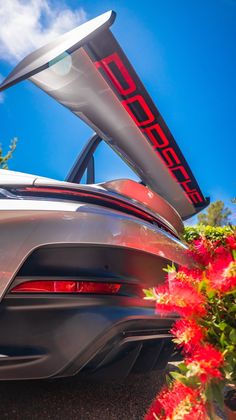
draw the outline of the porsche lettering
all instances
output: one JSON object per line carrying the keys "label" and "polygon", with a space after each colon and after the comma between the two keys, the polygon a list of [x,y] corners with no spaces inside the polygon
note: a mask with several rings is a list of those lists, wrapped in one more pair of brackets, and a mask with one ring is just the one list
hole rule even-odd
{"label": "porsche lettering", "polygon": [[204,201],[199,192],[195,189],[190,188],[192,180],[177,153],[171,145],[169,140],[160,125],[156,120],[155,113],[151,109],[144,97],[137,91],[137,87],[128,70],[116,51],[108,56],[94,63],[98,70],[103,70],[116,90],[121,96],[121,103],[129,114],[135,123],[142,131],[146,136],[156,152],[162,159],[172,175],[182,187],[188,199],[194,204],[202,203]]}

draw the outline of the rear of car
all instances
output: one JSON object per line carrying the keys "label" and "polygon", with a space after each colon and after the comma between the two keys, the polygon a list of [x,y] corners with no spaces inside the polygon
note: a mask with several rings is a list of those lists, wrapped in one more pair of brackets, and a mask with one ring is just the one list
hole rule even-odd
{"label": "rear of car", "polygon": [[[23,379],[61,377],[79,373],[97,377],[123,378],[130,373],[164,368],[173,351],[169,330],[175,317],[164,317],[155,312],[154,304],[144,300],[143,288],[153,287],[164,281],[164,268],[167,263],[192,265],[181,239],[183,220],[195,214],[208,205],[189,167],[168,128],[125,55],[109,29],[115,18],[114,12],[107,12],[56,40],[25,58],[2,84],[0,90],[28,78],[89,124],[96,132],[80,155],[65,182],[7,171],[0,172],[0,268],[0,332],[0,379]],[[127,178],[96,183],[95,151],[101,141],[105,141],[132,169],[139,178],[139,182]],[[79,184],[87,170],[87,185]]]}
{"label": "rear of car", "polygon": [[[17,185],[10,179],[18,175],[7,170],[1,189],[0,236],[1,258],[1,291],[2,297],[0,323],[0,351],[3,356],[0,360],[0,379],[13,379],[45,378],[72,375],[83,372],[94,377],[122,378],[132,371],[145,372],[149,369],[164,367],[172,352],[169,329],[174,319],[158,316],[152,303],[144,300],[143,288],[151,287],[163,281],[164,275],[162,269],[169,260],[179,264],[188,263],[184,246],[177,237],[177,218],[174,227],[155,211],[147,206],[139,204],[137,190],[135,204],[129,198],[115,192],[116,181],[109,187],[81,186],[36,178]],[[143,198],[151,191],[137,183],[137,189]],[[136,183],[132,181],[123,181],[123,189],[127,182],[133,182],[132,190]],[[173,219],[176,215],[172,209]]]}

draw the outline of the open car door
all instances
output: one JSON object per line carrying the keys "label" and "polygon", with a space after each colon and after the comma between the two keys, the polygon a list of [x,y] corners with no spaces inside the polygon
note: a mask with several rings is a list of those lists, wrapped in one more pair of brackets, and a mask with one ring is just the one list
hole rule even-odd
{"label": "open car door", "polygon": [[177,210],[183,219],[193,216],[208,204],[201,191],[183,155],[166,124],[120,46],[109,29],[115,19],[115,13],[110,11],[94,19],[63,35],[54,41],[39,49],[28,56],[20,63],[16,67],[1,85],[1,91],[22,80],[29,79],[87,123],[103,139],[128,163],[146,185],[165,199]]}

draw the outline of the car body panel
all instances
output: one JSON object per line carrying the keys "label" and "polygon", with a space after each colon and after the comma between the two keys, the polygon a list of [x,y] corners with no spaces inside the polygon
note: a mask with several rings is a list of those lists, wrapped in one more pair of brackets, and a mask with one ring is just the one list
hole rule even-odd
{"label": "car body panel", "polygon": [[[1,327],[0,352],[4,357],[0,357],[0,380],[33,379],[43,379],[80,374],[93,379],[123,379],[131,372],[146,372],[155,368],[163,369],[170,358],[173,351],[169,330],[176,316],[164,317],[160,314],[155,314],[154,304],[143,299],[124,296],[66,296],[60,293],[56,295],[11,293],[12,287],[22,281],[52,278],[44,273],[56,268],[58,275],[54,276],[57,280],[74,278],[95,280],[112,278],[124,284],[137,285],[142,288],[154,286],[164,281],[163,267],[170,261],[191,266],[192,262],[186,253],[186,247],[176,238],[153,225],[123,212],[85,203],[29,199],[19,200],[11,199],[0,199],[1,210],[0,215],[0,265]],[[149,352],[149,368],[146,367],[146,352]],[[54,257],[49,257],[52,250],[56,251]],[[40,255],[39,262],[36,256]]]}
{"label": "car body panel", "polygon": [[156,227],[130,216],[120,212],[89,205],[78,205],[76,211],[30,210],[2,210],[0,214],[0,227],[1,231],[0,244],[1,253],[0,258],[0,297],[4,297],[3,296],[17,272],[22,263],[35,248],[53,243],[54,244],[91,244],[113,246],[118,246],[140,250],[156,255],[157,259],[161,261],[161,269],[165,265],[167,261],[173,261],[179,264],[190,264],[191,260],[186,256],[186,248],[180,241]]}

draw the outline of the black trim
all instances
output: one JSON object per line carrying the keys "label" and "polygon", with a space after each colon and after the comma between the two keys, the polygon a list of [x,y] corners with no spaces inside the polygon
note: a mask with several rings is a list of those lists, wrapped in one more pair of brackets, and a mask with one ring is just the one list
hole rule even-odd
{"label": "black trim", "polygon": [[[17,273],[15,278],[22,277],[45,277],[49,276],[58,277],[66,276],[73,277],[81,277],[101,279],[114,279],[119,279],[119,282],[125,283],[138,284],[147,287],[151,287],[165,281],[165,273],[163,269],[166,265],[168,261],[166,259],[143,251],[130,249],[125,247],[113,246],[106,246],[91,244],[56,244],[42,246],[33,251],[24,262]],[[11,289],[12,283],[9,287]]]}
{"label": "black trim", "polygon": [[94,134],[86,144],[84,148],[76,160],[71,170],[67,176],[65,180],[65,181],[79,184],[84,173],[87,167],[88,169],[88,174],[87,183],[94,183],[94,166],[88,166],[93,164],[90,163],[91,162],[91,158],[93,155],[99,144],[101,143],[102,139],[99,135],[95,134]]}
{"label": "black trim", "polygon": [[163,357],[167,363],[171,355],[163,346],[163,341],[171,341],[168,331],[176,318],[162,318],[154,315],[154,311],[146,301],[139,299],[106,297],[46,296],[35,297],[23,295],[12,295],[5,298],[1,304],[0,331],[0,352],[8,357],[0,357],[0,380],[25,379],[42,379],[80,374],[117,379],[117,366],[119,366],[119,379],[122,379],[129,374],[138,360],[140,365],[141,350],[145,348],[150,344],[156,342],[156,347],[161,346],[161,358],[156,361],[156,351],[152,352],[156,367],[163,368]]}
{"label": "black trim", "polygon": [[87,175],[86,184],[94,184],[95,182],[95,167],[94,156],[92,155],[88,163],[87,170]]}

